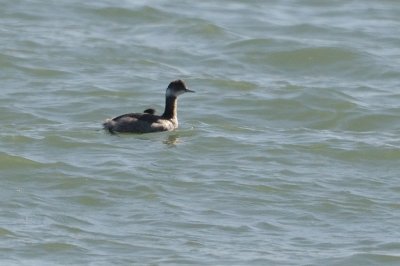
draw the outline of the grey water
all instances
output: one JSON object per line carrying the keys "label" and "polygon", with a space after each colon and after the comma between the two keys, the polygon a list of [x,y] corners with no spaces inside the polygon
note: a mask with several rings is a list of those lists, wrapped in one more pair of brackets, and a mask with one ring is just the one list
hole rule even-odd
{"label": "grey water", "polygon": [[[0,265],[400,265],[400,6],[398,1],[317,1],[313,0],[259,1],[138,1],[17,0],[0,2]],[[130,112],[140,112],[150,107],[162,114],[165,90],[169,82],[181,78],[197,93],[180,96],[178,110],[180,127],[177,131],[139,135],[110,135],[101,129],[103,119]]]}

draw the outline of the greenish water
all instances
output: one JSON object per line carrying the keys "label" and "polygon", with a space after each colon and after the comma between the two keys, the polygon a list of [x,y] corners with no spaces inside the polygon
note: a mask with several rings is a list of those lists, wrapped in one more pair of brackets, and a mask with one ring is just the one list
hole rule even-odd
{"label": "greenish water", "polygon": [[[169,1],[93,1],[1,1],[0,18],[0,117],[2,124],[0,135],[0,265],[400,265],[400,260],[400,86],[400,7],[396,1],[268,1],[173,2]],[[153,107],[162,113],[165,89],[169,82],[181,77],[197,93],[181,96],[178,110],[180,127],[177,131],[142,135],[109,135],[100,128],[105,118]]]}

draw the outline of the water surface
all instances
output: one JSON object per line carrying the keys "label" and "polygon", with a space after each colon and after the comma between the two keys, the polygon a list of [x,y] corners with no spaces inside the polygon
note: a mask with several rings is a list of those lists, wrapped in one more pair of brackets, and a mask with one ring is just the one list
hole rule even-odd
{"label": "water surface", "polygon": [[[0,260],[2,265],[332,265],[400,265],[400,183],[399,178],[400,134],[400,55],[400,7],[396,0],[353,2],[337,0],[326,3],[319,1],[204,1],[197,3],[190,1],[99,1],[95,2],[19,0],[3,1],[0,13],[0,120],[0,164],[2,185],[0,189]],[[103,119],[124,113],[141,111],[150,107],[163,111],[165,89],[169,82],[181,77],[197,94],[183,95],[179,101],[180,128],[176,131],[143,135],[109,135],[100,128]]]}

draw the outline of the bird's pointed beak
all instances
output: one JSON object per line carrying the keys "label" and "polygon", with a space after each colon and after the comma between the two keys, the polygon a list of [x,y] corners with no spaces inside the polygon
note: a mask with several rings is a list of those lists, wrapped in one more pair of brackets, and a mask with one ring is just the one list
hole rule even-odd
{"label": "bird's pointed beak", "polygon": [[186,89],[185,92],[188,92],[195,93],[195,91],[188,89]]}

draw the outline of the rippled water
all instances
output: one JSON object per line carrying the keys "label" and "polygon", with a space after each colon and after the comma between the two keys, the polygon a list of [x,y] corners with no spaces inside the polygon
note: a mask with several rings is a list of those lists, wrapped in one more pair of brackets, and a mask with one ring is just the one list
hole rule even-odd
{"label": "rippled water", "polygon": [[[0,118],[2,122],[0,133],[0,260],[2,265],[400,265],[400,20],[399,1],[299,1],[151,1],[64,1],[17,0],[0,2]],[[182,77],[197,94],[183,95],[179,102],[180,128],[173,132],[138,135],[109,135],[101,130],[101,121],[108,117],[153,107],[162,113],[165,89],[169,82]]]}

